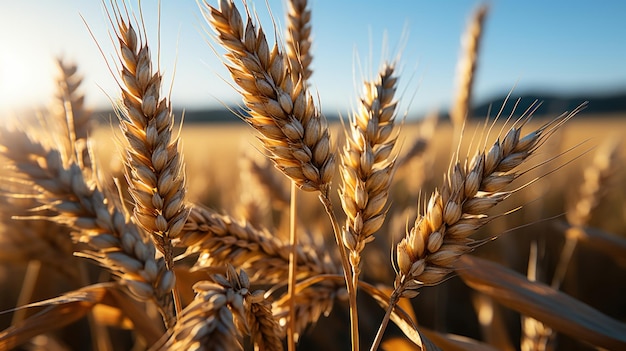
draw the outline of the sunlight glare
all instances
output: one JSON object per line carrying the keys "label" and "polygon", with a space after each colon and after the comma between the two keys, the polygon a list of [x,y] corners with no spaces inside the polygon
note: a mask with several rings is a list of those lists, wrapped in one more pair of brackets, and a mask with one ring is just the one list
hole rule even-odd
{"label": "sunlight glare", "polygon": [[27,61],[9,52],[0,53],[0,108],[4,111],[17,108],[25,107],[29,94],[29,86],[36,85],[35,71],[29,70]]}

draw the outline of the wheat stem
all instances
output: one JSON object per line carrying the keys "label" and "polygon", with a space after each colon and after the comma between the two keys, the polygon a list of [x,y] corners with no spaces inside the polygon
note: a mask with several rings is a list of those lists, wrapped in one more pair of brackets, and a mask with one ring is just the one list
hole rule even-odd
{"label": "wheat stem", "polygon": [[288,279],[289,283],[288,285],[289,307],[289,318],[287,331],[288,345],[288,351],[295,351],[296,348],[295,343],[295,331],[296,303],[295,294],[296,282],[297,260],[296,254],[297,252],[296,217],[297,193],[297,188],[296,183],[292,181],[291,184],[290,220],[290,231],[289,272]]}
{"label": "wheat stem", "polygon": [[[41,269],[41,261],[37,260],[30,260],[28,263],[16,305],[19,306],[24,306],[31,302],[34,290],[35,290]],[[27,310],[25,309],[18,309],[14,314],[11,321],[11,325],[14,326],[20,323],[25,319]]]}
{"label": "wheat stem", "polygon": [[391,316],[391,314],[396,305],[399,300],[400,296],[395,290],[391,296],[389,301],[389,305],[386,310],[382,321],[378,329],[374,340],[370,349],[370,351],[376,351],[379,347],[383,337],[385,331]]}
{"label": "wheat stem", "polygon": [[356,285],[353,285],[351,270],[347,251],[345,246],[343,245],[341,231],[338,221],[332,207],[332,203],[328,197],[320,193],[319,198],[325,209],[329,217],[333,230],[336,242],[339,248],[346,287],[348,292],[350,312],[352,350],[359,350],[359,340],[358,313],[356,296]]}

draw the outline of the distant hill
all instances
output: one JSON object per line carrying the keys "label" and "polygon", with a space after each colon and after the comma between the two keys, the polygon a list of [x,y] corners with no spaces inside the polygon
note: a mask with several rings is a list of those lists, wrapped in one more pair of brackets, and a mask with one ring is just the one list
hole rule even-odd
{"label": "distant hill", "polygon": [[[572,95],[568,96],[536,91],[512,96],[505,107],[503,114],[508,116],[517,99],[522,99],[517,108],[518,115],[524,111],[536,100],[541,101],[542,105],[535,114],[540,115],[557,115],[565,111],[570,111],[585,101],[589,101],[588,106],[581,112],[580,117],[601,115],[612,116],[626,116],[626,91],[604,95]],[[241,123],[237,115],[246,114],[240,107],[225,108],[201,109],[189,109],[184,112],[185,124],[202,123],[227,123],[232,122]],[[506,98],[506,94],[477,103],[472,111],[473,118],[483,119],[491,108],[490,116],[495,116]],[[95,112],[102,123],[116,122],[116,118],[112,110],[104,110]],[[339,120],[338,114],[324,114],[329,121]],[[183,110],[174,111],[177,120],[181,118]]]}
{"label": "distant hill", "polygon": [[[517,99],[521,100],[516,112],[521,113],[536,100],[543,103],[536,113],[538,115],[557,115],[565,111],[571,111],[582,103],[588,100],[588,105],[580,114],[581,116],[590,115],[626,115],[626,91],[611,94],[591,96],[592,95],[560,95],[552,93],[535,92],[531,92],[520,95],[512,95],[508,102],[503,114],[510,113]],[[476,105],[472,110],[472,117],[481,119],[485,117],[491,107],[490,115],[493,116],[498,112],[504,101],[507,95],[502,95]]]}
{"label": "distant hill", "polygon": [[[184,110],[174,110],[175,119],[179,121],[184,112],[184,124],[205,123],[228,123],[232,122],[239,123],[243,123],[238,116],[245,115],[246,112],[238,107],[227,108],[223,108],[191,109],[183,111]],[[115,123],[117,122],[117,118],[113,110],[100,110],[94,112],[98,116],[98,120],[102,123],[109,124],[110,122]],[[338,120],[338,115],[331,115],[325,114],[325,117],[329,120]]]}

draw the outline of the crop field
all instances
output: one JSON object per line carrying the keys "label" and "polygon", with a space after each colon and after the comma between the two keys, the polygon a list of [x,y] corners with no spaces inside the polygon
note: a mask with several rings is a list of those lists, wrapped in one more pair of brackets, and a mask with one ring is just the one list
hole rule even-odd
{"label": "crop field", "polygon": [[[540,104],[511,97],[506,106],[516,106],[513,112],[468,117],[477,44],[466,47],[467,71],[449,117],[403,118],[398,111],[396,62],[385,62],[372,80],[363,82],[363,93],[353,112],[340,121],[326,121],[310,92],[310,31],[306,1],[290,1],[289,30],[280,46],[268,43],[260,24],[248,19],[250,8],[240,11],[230,0],[218,4],[198,3],[214,33],[214,45],[226,51],[223,59],[242,98],[243,112],[230,123],[180,123],[162,89],[161,74],[152,63],[148,41],[137,19],[113,1],[109,14],[119,52],[119,96],[113,116],[95,115],[84,103],[77,66],[60,60],[56,104],[34,118],[8,121],[0,130],[1,183],[0,205],[0,350],[396,350],[626,350],[626,129],[626,115],[585,115],[585,103],[560,115],[545,114]],[[479,7],[468,27],[469,42],[478,41],[486,7]]]}

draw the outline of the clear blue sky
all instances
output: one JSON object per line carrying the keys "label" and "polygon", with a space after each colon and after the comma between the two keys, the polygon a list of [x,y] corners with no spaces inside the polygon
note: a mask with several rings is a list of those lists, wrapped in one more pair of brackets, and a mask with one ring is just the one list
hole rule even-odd
{"label": "clear blue sky", "polygon": [[[364,1],[350,0],[340,1],[312,0],[313,22],[313,87],[317,89],[324,112],[345,112],[352,106],[357,93],[354,82],[374,73],[382,54],[385,32],[387,37],[386,58],[394,57],[399,46],[403,46],[401,63],[402,73],[400,84],[406,108],[409,98],[415,95],[410,107],[412,111],[425,112],[433,108],[445,108],[454,94],[456,64],[460,50],[460,37],[478,1]],[[481,100],[517,85],[516,91],[520,93],[529,88],[540,88],[565,93],[593,91],[599,93],[618,88],[626,89],[626,1],[515,1],[493,0],[487,18],[476,83],[475,98]],[[54,57],[61,55],[76,62],[85,79],[83,87],[89,105],[99,108],[109,106],[109,98],[119,96],[114,80],[87,29],[88,24],[109,59],[115,54],[109,36],[109,25],[99,0],[33,0],[29,1],[1,1],[0,10],[0,112],[13,111],[21,106],[44,106],[53,96]],[[240,99],[228,83],[230,78],[207,42],[206,27],[195,0],[162,0],[161,33],[161,67],[167,82],[171,81],[175,60],[177,64],[171,101],[175,107],[188,109],[240,103]],[[143,0],[142,4],[148,27],[148,37],[156,58],[157,29],[157,0]],[[265,1],[248,0],[256,9],[266,32],[273,32]],[[280,28],[284,27],[284,0],[267,0]],[[131,6],[137,10],[137,1],[130,1]]]}

